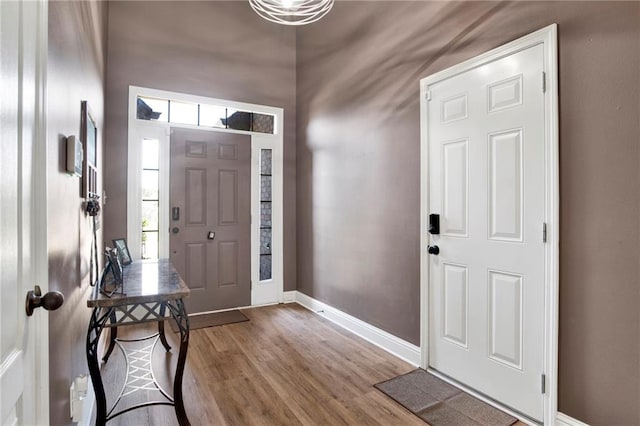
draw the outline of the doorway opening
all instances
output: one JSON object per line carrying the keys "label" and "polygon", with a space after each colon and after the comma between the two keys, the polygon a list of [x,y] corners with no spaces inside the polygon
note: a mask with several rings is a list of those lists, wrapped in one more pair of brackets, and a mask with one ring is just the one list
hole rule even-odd
{"label": "doorway opening", "polygon": [[[140,87],[129,86],[128,125],[127,208],[127,240],[133,259],[171,258],[171,238],[176,229],[180,232],[180,221],[185,216],[175,215],[171,203],[172,132],[188,132],[214,137],[244,137],[249,145],[248,170],[250,177],[250,217],[248,221],[250,246],[242,256],[251,256],[246,261],[250,266],[249,297],[251,306],[283,302],[283,108],[278,108]],[[224,142],[216,142],[216,151],[229,149]]]}

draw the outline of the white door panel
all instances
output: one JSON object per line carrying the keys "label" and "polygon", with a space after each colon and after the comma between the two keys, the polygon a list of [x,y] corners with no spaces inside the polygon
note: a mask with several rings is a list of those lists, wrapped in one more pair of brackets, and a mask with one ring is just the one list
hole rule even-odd
{"label": "white door panel", "polygon": [[39,73],[38,54],[43,52],[39,31],[47,32],[41,16],[46,13],[46,4],[42,2],[1,2],[0,3],[0,138],[2,145],[0,160],[0,306],[0,425],[48,424],[48,380],[46,368],[48,349],[46,313],[38,312],[28,319],[25,312],[25,298],[28,290],[33,290],[36,280],[46,277],[46,239],[38,238],[47,231],[38,225],[46,222],[46,209],[39,203],[44,194],[44,173],[37,167],[46,156],[40,120],[41,105],[38,90],[42,81]]}
{"label": "white door panel", "polygon": [[545,207],[544,96],[542,88],[543,46],[537,45],[475,68],[429,86],[431,99],[427,104],[429,213],[440,213],[441,234],[431,236],[429,244],[439,246],[440,254],[429,256],[429,363],[431,367],[535,419],[543,418],[543,399],[540,386],[543,367],[545,255],[542,235]]}

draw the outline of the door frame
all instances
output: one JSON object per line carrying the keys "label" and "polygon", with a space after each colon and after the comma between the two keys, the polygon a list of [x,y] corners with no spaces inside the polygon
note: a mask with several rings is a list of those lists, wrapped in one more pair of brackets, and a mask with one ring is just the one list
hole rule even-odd
{"label": "door frame", "polygon": [[[557,414],[558,351],[559,261],[559,150],[557,24],[553,24],[544,28],[425,78],[420,81],[421,180],[420,221],[420,281],[421,367],[429,370],[429,259],[427,251],[428,238],[429,188],[428,149],[429,143],[427,127],[429,118],[427,105],[429,93],[429,86],[501,58],[537,45],[543,45],[544,73],[541,77],[541,88],[545,87],[544,105],[545,109],[545,222],[547,226],[547,242],[545,246],[545,297],[543,357],[544,373],[546,377],[546,391],[543,396],[543,424],[554,425]],[[488,398],[481,398],[491,404],[496,404]]]}
{"label": "door frame", "polygon": [[[251,166],[251,212],[252,216],[251,227],[251,302],[253,306],[265,303],[259,294],[260,287],[259,274],[259,247],[260,223],[256,214],[260,207],[258,187],[253,184],[260,179],[259,163],[254,159],[256,151],[262,148],[269,148],[273,150],[272,162],[273,172],[272,248],[272,279],[267,281],[276,286],[277,300],[269,303],[284,303],[283,264],[284,251],[283,246],[283,130],[284,110],[280,108],[240,102],[129,85],[128,117],[127,211],[127,239],[130,252],[134,259],[140,259],[141,236],[135,231],[141,221],[141,186],[140,182],[141,158],[140,146],[135,142],[145,134],[153,134],[158,137],[165,136],[160,141],[160,180],[159,257],[169,258],[169,212],[170,208],[169,191],[170,141],[171,128],[177,128],[247,135],[251,136],[251,149],[252,153]],[[136,116],[138,96],[224,106],[240,110],[269,114],[275,116],[275,125],[274,134],[265,134],[247,131],[197,126],[173,123],[139,120]],[[161,238],[163,229],[167,230],[165,238]]]}

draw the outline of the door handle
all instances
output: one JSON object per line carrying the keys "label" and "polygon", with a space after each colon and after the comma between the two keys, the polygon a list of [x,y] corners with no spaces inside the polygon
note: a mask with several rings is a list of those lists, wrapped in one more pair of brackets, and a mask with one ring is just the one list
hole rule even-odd
{"label": "door handle", "polygon": [[33,290],[28,291],[27,294],[25,304],[25,308],[27,316],[31,316],[36,308],[43,307],[44,309],[49,311],[56,310],[65,303],[63,294],[57,291],[48,292],[43,297],[42,295],[40,287],[36,285]]}
{"label": "door handle", "polygon": [[171,230],[172,233],[175,234],[179,233],[179,228],[177,227],[173,227]]}
{"label": "door handle", "polygon": [[440,250],[438,246],[436,245],[432,246],[428,246],[428,253],[434,255],[438,255],[440,252]]}

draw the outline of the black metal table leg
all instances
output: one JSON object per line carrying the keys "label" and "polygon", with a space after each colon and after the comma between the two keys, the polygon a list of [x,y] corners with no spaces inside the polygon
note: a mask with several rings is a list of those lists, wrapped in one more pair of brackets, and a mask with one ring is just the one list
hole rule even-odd
{"label": "black metal table leg", "polygon": [[175,307],[169,304],[169,308],[173,319],[176,323],[180,332],[180,347],[174,382],[174,400],[175,410],[178,421],[181,426],[191,426],[186,413],[183,402],[182,383],[187,353],[189,338],[189,320],[182,298],[175,301]]}
{"label": "black metal table leg", "polygon": [[[110,339],[109,346],[105,354],[102,359],[106,364],[115,346],[117,335],[117,327],[111,327],[109,331],[110,335],[109,334]],[[109,317],[111,324],[115,324],[117,322],[116,317],[115,310],[112,311]]]}
{"label": "black metal table leg", "polygon": [[107,418],[107,412],[106,397],[103,382],[101,378],[98,357],[98,346],[101,333],[107,320],[113,312],[113,308],[107,309],[105,314],[100,315],[102,309],[98,307],[93,309],[87,334],[86,347],[87,361],[96,399],[96,426],[102,426],[106,424]]}
{"label": "black metal table leg", "polygon": [[[162,320],[158,322],[158,332],[160,339],[161,342],[167,352],[171,351],[171,347],[167,341],[165,334],[165,327],[164,320]],[[163,319],[164,318],[166,311],[166,303],[163,303],[160,308],[160,315]]]}

